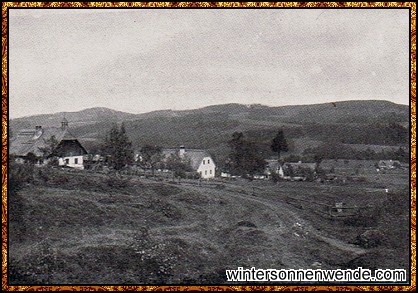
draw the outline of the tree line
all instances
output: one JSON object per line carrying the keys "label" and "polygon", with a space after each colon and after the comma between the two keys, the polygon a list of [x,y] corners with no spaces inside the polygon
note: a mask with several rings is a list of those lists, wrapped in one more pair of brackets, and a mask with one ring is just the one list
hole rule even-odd
{"label": "tree line", "polygon": [[[157,169],[169,169],[181,177],[186,172],[192,172],[190,161],[185,158],[173,154],[166,158],[162,152],[162,146],[147,144],[141,147],[136,158],[133,149],[133,145],[126,131],[125,124],[123,123],[118,127],[115,123],[108,132],[101,147],[96,150],[104,157],[105,164],[114,170],[119,171],[130,165],[135,164],[144,170],[150,170],[153,175]],[[289,151],[289,145],[285,136],[283,129],[279,129],[270,142],[270,150],[276,154],[279,163],[290,161],[319,162],[324,159],[359,159],[372,160],[391,159],[405,162],[409,160],[409,154],[402,146],[397,150],[389,150],[377,152],[370,149],[362,150],[357,150],[337,141],[329,140],[314,148],[305,149],[301,155],[292,155],[282,158],[283,152]],[[231,139],[227,143],[229,150],[225,160],[221,162],[217,162],[218,168],[233,175],[254,177],[254,175],[264,173],[267,163],[264,155],[261,151],[257,142],[246,137],[243,132],[234,132]],[[46,146],[41,149],[44,159],[55,157],[58,141],[52,137],[46,141]],[[392,125],[392,129],[398,129],[397,141],[404,138],[404,132],[401,127]],[[37,159],[28,156],[32,161]]]}
{"label": "tree line", "polygon": [[[111,128],[105,139],[101,152],[105,159],[105,163],[115,170],[119,171],[135,162],[140,167],[144,169],[151,170],[153,176],[156,169],[165,168],[173,171],[179,176],[186,172],[192,172],[190,162],[187,158],[172,154],[167,158],[164,157],[161,146],[146,144],[140,150],[137,158],[134,157],[134,152],[132,147],[132,143],[127,135],[123,122],[119,129],[116,124]],[[246,176],[253,176],[264,172],[267,163],[264,157],[260,153],[255,143],[247,140],[242,132],[233,132],[231,141],[228,141],[230,152],[225,162],[218,164],[226,171],[233,175]],[[288,146],[283,130],[279,130],[276,136],[272,139],[271,146],[271,150],[277,153],[279,159],[282,152],[288,151]]]}

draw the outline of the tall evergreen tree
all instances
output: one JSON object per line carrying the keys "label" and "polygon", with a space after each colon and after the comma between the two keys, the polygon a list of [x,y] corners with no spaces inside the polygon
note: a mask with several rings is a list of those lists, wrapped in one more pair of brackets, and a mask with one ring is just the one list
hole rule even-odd
{"label": "tall evergreen tree", "polygon": [[278,160],[280,160],[281,151],[282,152],[287,152],[288,150],[288,146],[286,138],[284,136],[283,130],[280,129],[272,141],[271,148],[272,151],[277,153],[278,157]]}
{"label": "tall evergreen tree", "polygon": [[266,162],[262,156],[258,153],[256,145],[252,143],[245,140],[242,132],[234,132],[232,138],[228,143],[228,144],[231,149],[231,151],[227,160],[226,166],[232,174],[240,175],[245,176],[249,175],[251,177],[258,173],[263,173],[266,165]]}
{"label": "tall evergreen tree", "polygon": [[105,142],[105,147],[104,151],[108,158],[107,161],[112,168],[118,171],[122,169],[133,162],[133,156],[132,143],[127,135],[124,123],[123,122],[119,130],[116,124],[112,127],[107,136]]}

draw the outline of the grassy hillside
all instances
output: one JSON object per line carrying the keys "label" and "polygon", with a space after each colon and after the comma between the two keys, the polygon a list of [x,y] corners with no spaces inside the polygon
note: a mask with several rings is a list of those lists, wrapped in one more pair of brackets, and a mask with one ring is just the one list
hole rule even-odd
{"label": "grassy hillside", "polygon": [[[234,104],[216,105],[194,110],[178,111],[165,110],[135,115],[102,108],[95,108],[73,113],[66,113],[72,133],[78,137],[86,145],[87,149],[94,149],[96,145],[102,141],[114,122],[125,122],[127,131],[135,147],[139,148],[145,144],[154,144],[166,147],[172,147],[182,145],[193,148],[201,148],[208,149],[216,157],[224,156],[228,141],[234,131],[242,131],[246,137],[256,143],[261,153],[266,157],[274,155],[270,150],[269,146],[278,129],[283,128],[290,145],[290,150],[288,154],[301,154],[307,147],[328,141],[339,142],[344,144],[393,146],[408,145],[409,141],[409,128],[398,125],[408,125],[409,117],[409,106],[399,105],[385,101],[350,101],[345,102],[295,106],[271,107],[260,105],[248,105]],[[55,126],[59,125],[64,113],[36,116],[14,119],[10,121],[12,135],[18,133],[19,129],[33,127],[37,125]]]}
{"label": "grassy hillside", "polygon": [[[408,220],[408,174],[380,174],[378,178],[370,177],[369,181],[352,185],[327,185],[305,182],[255,182],[240,181],[201,183],[190,181],[175,182],[150,180],[131,176],[120,178],[103,174],[43,168],[36,168],[34,173],[12,170],[10,193],[9,254],[10,283],[15,284],[217,284],[225,283],[225,269],[235,269],[240,266],[248,268],[335,268],[408,268],[409,227]],[[348,220],[328,219],[322,205],[333,205],[341,200],[349,205],[372,206],[371,211]],[[358,244],[358,236],[371,229],[379,231],[379,244],[375,248]],[[383,188],[389,188],[391,193],[385,193]]]}

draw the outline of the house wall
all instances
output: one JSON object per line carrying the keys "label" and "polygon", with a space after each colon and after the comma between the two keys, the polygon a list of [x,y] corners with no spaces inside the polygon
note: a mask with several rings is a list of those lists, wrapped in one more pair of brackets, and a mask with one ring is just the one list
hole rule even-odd
{"label": "house wall", "polygon": [[197,172],[201,174],[201,178],[207,179],[216,177],[215,176],[215,169],[216,167],[211,157],[204,157],[197,170]]}
{"label": "house wall", "polygon": [[[83,155],[78,155],[80,156],[67,156],[59,158],[59,165],[62,166],[66,165],[66,166],[79,169],[84,169],[83,159]],[[67,162],[68,159],[68,164]]]}
{"label": "house wall", "polygon": [[15,160],[15,162],[22,164],[25,163],[25,159],[21,157],[16,157]]}

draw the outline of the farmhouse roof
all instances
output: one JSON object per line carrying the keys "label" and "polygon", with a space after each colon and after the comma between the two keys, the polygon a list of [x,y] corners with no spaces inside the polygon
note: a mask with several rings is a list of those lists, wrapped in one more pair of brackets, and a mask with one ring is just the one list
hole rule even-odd
{"label": "farmhouse roof", "polygon": [[[199,149],[185,149],[184,147],[184,157],[190,159],[191,167],[196,170],[198,169],[202,161],[205,157],[211,157],[209,153],[205,150]],[[168,157],[171,155],[176,155],[180,152],[178,148],[165,148],[167,149],[162,149],[162,152],[164,156]]]}
{"label": "farmhouse roof", "polygon": [[43,155],[39,148],[47,147],[47,141],[53,136],[55,136],[55,139],[59,142],[67,140],[72,141],[77,140],[74,135],[72,135],[68,128],[63,129],[56,127],[44,128],[38,127],[35,129],[24,129],[19,132],[16,137],[12,138],[10,142],[10,153],[19,156],[25,156],[31,152],[37,156]]}
{"label": "farmhouse roof", "polygon": [[312,170],[315,170],[316,166],[316,163],[305,163],[301,162],[293,163],[288,162],[283,165],[287,166],[291,166],[293,168],[299,168],[297,167],[304,168],[308,168]]}
{"label": "farmhouse roof", "polygon": [[266,160],[267,164],[267,168],[271,169],[269,170],[275,170],[276,172],[279,168],[279,163],[277,159],[268,159]]}
{"label": "farmhouse roof", "polygon": [[[312,163],[296,162],[285,162],[283,165],[284,168],[292,167],[293,168],[308,168],[312,170],[315,170],[316,166],[316,163]],[[272,171],[278,171],[280,167],[279,163],[277,159],[267,159],[267,168],[271,170]]]}
{"label": "farmhouse roof", "polygon": [[320,167],[324,169],[336,168],[337,169],[350,169],[359,167],[370,168],[374,168],[376,161],[372,160],[358,160],[352,159],[348,160],[344,159],[325,159],[320,163]]}

